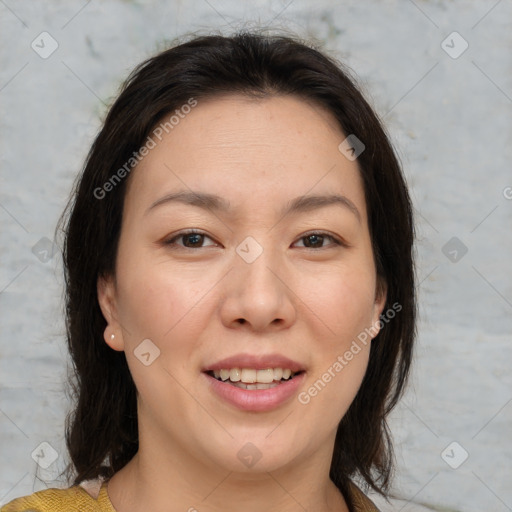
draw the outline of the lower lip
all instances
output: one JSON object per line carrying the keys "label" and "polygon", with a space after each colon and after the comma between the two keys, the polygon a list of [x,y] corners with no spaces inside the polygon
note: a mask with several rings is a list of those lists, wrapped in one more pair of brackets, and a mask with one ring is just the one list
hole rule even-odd
{"label": "lower lip", "polygon": [[297,393],[297,390],[304,380],[305,372],[304,372],[287,381],[282,381],[276,386],[268,389],[258,390],[246,390],[218,380],[208,374],[203,373],[209,381],[210,389],[218,396],[229,403],[242,410],[247,411],[262,412],[269,411],[278,407],[284,403]]}

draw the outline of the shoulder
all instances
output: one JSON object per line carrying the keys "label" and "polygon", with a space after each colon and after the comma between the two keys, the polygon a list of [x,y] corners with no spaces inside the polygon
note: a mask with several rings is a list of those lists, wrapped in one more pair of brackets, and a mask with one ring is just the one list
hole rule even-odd
{"label": "shoulder", "polygon": [[94,512],[99,512],[102,510],[99,503],[82,487],[77,485],[64,489],[60,489],[52,488],[36,492],[30,495],[15,499],[0,508],[0,512]]}
{"label": "shoulder", "polygon": [[355,508],[354,512],[379,512],[379,510],[371,500],[352,482],[350,482],[350,487]]}

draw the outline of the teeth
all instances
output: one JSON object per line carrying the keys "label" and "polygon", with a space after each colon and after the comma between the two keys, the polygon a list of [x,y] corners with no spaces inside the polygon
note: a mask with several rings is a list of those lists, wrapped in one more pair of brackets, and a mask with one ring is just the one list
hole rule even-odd
{"label": "teeth", "polygon": [[229,377],[232,382],[239,382],[241,379],[241,371],[237,368],[233,368],[235,369],[231,369],[230,372]]}
{"label": "teeth", "polygon": [[262,383],[250,384],[245,384],[241,382],[237,382],[233,383],[230,383],[234,386],[238,387],[242,389],[254,390],[255,389],[269,389],[278,386],[279,384],[274,382],[269,384]]}
{"label": "teeth", "polygon": [[241,374],[241,381],[245,383],[255,383],[256,381],[257,375],[257,371],[252,369],[242,369]]}
{"label": "teeth", "polygon": [[[214,377],[223,381],[229,380],[233,383],[240,384],[240,387],[244,386],[244,389],[266,389],[271,384],[282,379],[287,380],[296,374],[289,369],[277,368],[262,369],[264,370],[232,368],[232,369],[213,370]],[[255,387],[260,385],[266,387]]]}
{"label": "teeth", "polygon": [[256,381],[259,383],[268,383],[266,384],[273,382],[274,378],[274,370],[272,369],[266,369],[264,370],[258,370],[256,373]]}

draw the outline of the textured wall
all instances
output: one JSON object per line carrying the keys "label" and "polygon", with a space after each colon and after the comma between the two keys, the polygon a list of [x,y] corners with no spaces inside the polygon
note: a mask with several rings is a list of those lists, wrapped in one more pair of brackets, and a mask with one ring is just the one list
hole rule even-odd
{"label": "textured wall", "polygon": [[[51,242],[56,222],[109,102],[132,67],[177,36],[190,31],[229,33],[262,24],[316,38],[354,70],[372,104],[384,120],[401,157],[417,213],[418,292],[421,306],[418,345],[410,389],[390,421],[396,443],[398,468],[393,506],[381,504],[383,510],[423,510],[420,505],[467,512],[512,510],[510,474],[512,418],[511,353],[512,314],[511,237],[512,201],[511,145],[512,126],[512,5],[510,1],[326,1],[265,1],[213,0],[134,2],[38,2],[3,0],[0,4],[1,49],[0,96],[2,111],[0,218],[1,225],[0,324],[0,426],[1,446],[0,503],[59,483],[54,480],[64,465],[63,423],[67,406],[64,384],[67,358],[63,335],[61,266]],[[43,466],[52,461],[52,448],[59,457],[47,469],[40,467],[35,480],[37,447],[43,442]]]}

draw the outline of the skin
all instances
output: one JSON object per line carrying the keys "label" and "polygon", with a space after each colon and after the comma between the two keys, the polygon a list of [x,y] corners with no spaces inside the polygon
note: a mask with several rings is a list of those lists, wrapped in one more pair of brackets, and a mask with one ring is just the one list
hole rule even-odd
{"label": "skin", "polygon": [[[370,342],[306,406],[293,397],[272,412],[243,412],[212,394],[200,370],[207,365],[241,352],[256,354],[280,353],[303,364],[307,375],[298,392],[307,391],[350,346],[357,335],[377,322],[385,304],[385,287],[379,296],[363,187],[357,162],[348,160],[337,147],[346,138],[329,112],[292,96],[251,99],[234,94],[201,101],[144,159],[130,177],[125,200],[115,276],[97,281],[99,302],[106,320],[105,341],[113,350],[124,351],[138,392],[139,453],[109,481],[109,496],[117,512],[153,511],[238,511],[242,502],[245,511],[348,511],[343,496],[328,477],[337,425],[356,395],[367,368]],[[335,205],[283,217],[278,212],[287,202],[299,195],[342,193],[358,208],[360,219],[347,208]],[[180,203],[166,203],[146,211],[156,201],[170,193],[182,189],[218,194],[230,201],[233,210],[227,214]],[[248,236],[252,236],[264,250],[254,262],[248,263],[234,250]],[[160,356],[146,367],[133,353],[143,339],[149,339],[160,349]],[[255,445],[263,456],[249,469],[236,456],[248,441]],[[325,231],[349,244],[347,248],[329,239],[302,238],[311,230]],[[205,232],[206,237],[179,237],[171,246],[164,243],[180,231],[192,228]]]}

